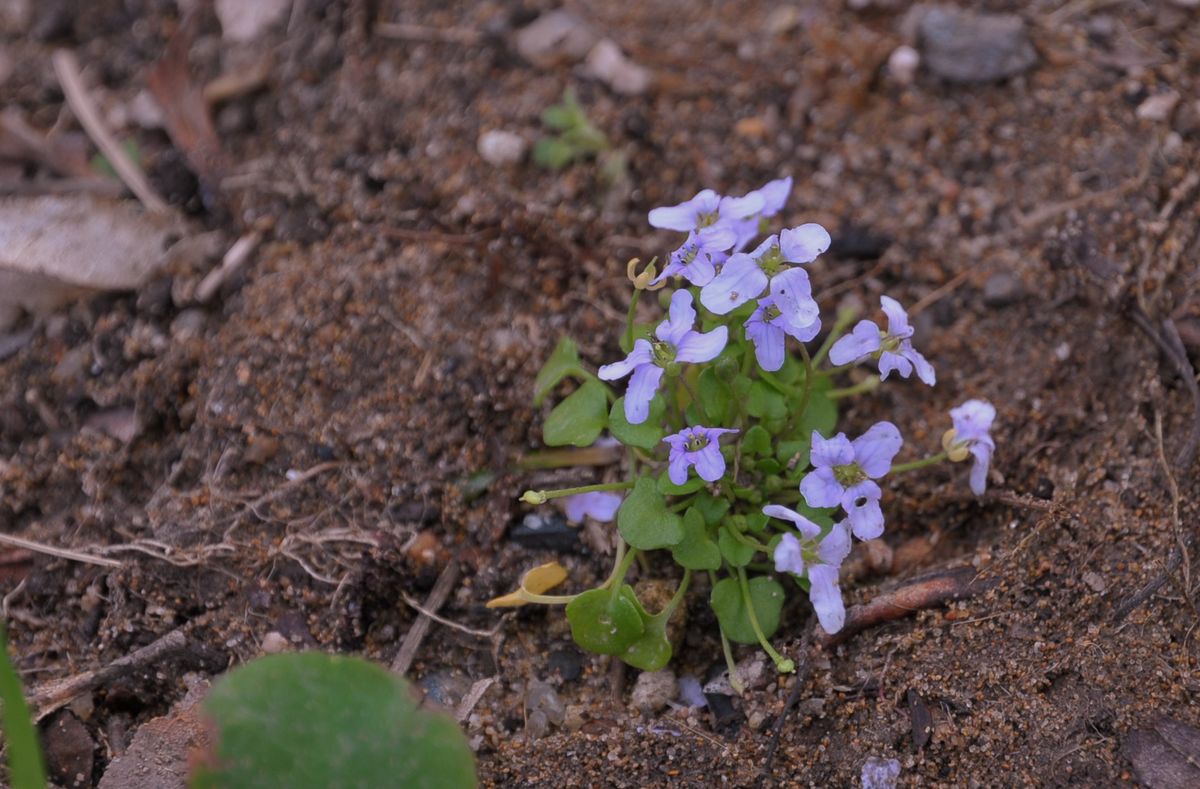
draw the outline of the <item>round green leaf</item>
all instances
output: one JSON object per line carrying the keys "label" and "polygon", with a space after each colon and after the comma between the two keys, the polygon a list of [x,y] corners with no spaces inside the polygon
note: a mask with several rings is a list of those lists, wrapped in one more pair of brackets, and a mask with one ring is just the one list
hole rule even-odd
{"label": "round green leaf", "polygon": [[663,495],[659,490],[654,480],[648,477],[640,477],[631,492],[622,503],[616,516],[619,532],[628,544],[641,550],[652,550],[677,545],[683,538],[684,534],[680,516],[668,510]]}
{"label": "round green leaf", "polygon": [[580,363],[577,347],[573,340],[563,336],[556,347],[537,374],[535,381],[533,405],[538,406],[549,392],[568,375],[580,368]]}
{"label": "round green leaf", "polygon": [[771,450],[771,435],[760,425],[753,425],[746,432],[742,440],[741,444],[742,452],[762,457],[770,456]]}
{"label": "round green leaf", "polygon": [[550,446],[573,445],[583,447],[592,445],[606,425],[607,411],[607,399],[604,385],[596,381],[589,380],[552,410],[544,422],[543,437],[546,444]]}
{"label": "round green leaf", "polygon": [[251,662],[227,674],[214,685],[202,708],[214,725],[215,734],[210,753],[191,778],[190,789],[249,789],[253,787],[286,787],[304,789],[371,786],[440,787],[474,787],[476,781],[473,755],[462,733],[450,718],[420,708],[405,679],[363,659],[314,653],[272,655]]}
{"label": "round green leaf", "polygon": [[729,564],[734,567],[744,567],[752,561],[756,552],[754,548],[741,542],[730,532],[728,527],[724,527],[719,530],[718,537],[718,544],[720,553]]}
{"label": "round green leaf", "polygon": [[616,399],[609,414],[609,429],[613,436],[624,445],[650,450],[657,448],[665,434],[662,426],[665,404],[661,396],[657,396],[651,401],[648,419],[641,424],[632,425],[627,421],[624,411],[624,397]]}
{"label": "round green leaf", "polygon": [[648,630],[639,639],[630,645],[620,657],[625,663],[644,671],[657,671],[666,666],[672,655],[672,648],[662,625]]}
{"label": "round green leaf", "polygon": [[697,506],[688,509],[683,518],[683,539],[671,549],[674,560],[684,568],[694,570],[715,570],[720,568],[722,559],[720,550],[708,535],[705,520]]}
{"label": "round green leaf", "polygon": [[578,645],[587,650],[599,654],[619,655],[644,634],[645,628],[639,605],[631,587],[624,585],[615,599],[609,589],[594,589],[583,593],[567,604],[566,613],[571,628],[572,636]]}
{"label": "round green leaf", "polygon": [[[732,578],[727,578],[718,582],[712,589],[710,603],[727,638],[737,643],[753,644],[758,642],[744,603],[738,581]],[[769,577],[761,576],[748,580],[749,592],[755,614],[766,638],[770,638],[777,629],[784,600],[784,589],[778,582]]]}

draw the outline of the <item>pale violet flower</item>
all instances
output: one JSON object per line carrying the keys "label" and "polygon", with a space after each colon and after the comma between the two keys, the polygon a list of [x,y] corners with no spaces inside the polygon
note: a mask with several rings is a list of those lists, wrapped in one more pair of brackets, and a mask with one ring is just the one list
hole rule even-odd
{"label": "pale violet flower", "polygon": [[876,424],[852,442],[842,433],[825,440],[816,430],[812,433],[810,459],[814,469],[805,476],[800,485],[800,490],[809,506],[820,508],[841,506],[846,512],[850,526],[855,536],[866,541],[879,537],[885,528],[880,502],[882,490],[874,480],[881,478],[890,470],[893,459],[904,442],[896,425],[885,421]]}
{"label": "pale violet flower", "polygon": [[776,572],[785,572],[800,576],[807,574],[810,584],[809,596],[822,627],[828,633],[837,633],[844,624],[845,610],[838,581],[839,568],[850,551],[851,537],[845,521],[836,523],[824,538],[820,539],[821,527],[799,513],[781,505],[768,505],[761,510],[768,516],[791,522],[800,533],[801,538],[790,532],[784,532],[774,552]]}
{"label": "pale violet flower", "polygon": [[780,370],[784,361],[785,333],[802,342],[812,340],[821,329],[818,305],[812,297],[808,275],[803,269],[793,268],[780,273],[770,281],[771,294],[759,299],[756,310],[745,323],[746,336],[753,342],[757,361],[762,369],[772,372]]}
{"label": "pale violet flower", "polygon": [[908,321],[907,313],[897,301],[887,296],[881,296],[881,304],[888,320],[888,329],[885,333],[874,322],[867,320],[860,321],[851,332],[836,341],[829,351],[830,362],[838,367],[872,356],[878,359],[881,380],[885,380],[892,371],[898,372],[901,377],[908,378],[915,369],[918,379],[933,387],[937,379],[933,366],[912,346],[911,339],[914,331]]}
{"label": "pale violet flower", "polygon": [[562,499],[562,507],[568,521],[576,523],[582,522],[586,516],[597,521],[604,522],[612,521],[622,502],[622,496],[618,493],[602,491],[594,491],[574,495]]}
{"label": "pale violet flower", "polygon": [[682,485],[687,481],[689,467],[694,466],[699,477],[708,482],[715,482],[725,475],[726,463],[720,452],[719,443],[720,436],[727,433],[737,433],[736,429],[711,428],[700,426],[691,426],[662,440],[670,446],[669,456],[668,475],[673,484]]}
{"label": "pale violet flower", "polygon": [[712,281],[703,287],[700,298],[702,304],[712,313],[724,315],[760,295],[767,287],[772,278],[787,270],[789,264],[808,264],[829,248],[831,240],[827,231],[818,224],[811,223],[783,230],[780,234],[768,237],[751,253],[737,253],[729,257]]}
{"label": "pale violet flower", "polygon": [[763,195],[753,193],[741,198],[723,197],[710,189],[704,189],[689,200],[674,206],[657,207],[651,210],[648,217],[650,225],[656,228],[688,232],[700,249],[707,251],[727,251],[733,247],[737,238],[736,227],[738,223],[758,214],[763,209],[764,201]]}
{"label": "pale violet flower", "polygon": [[995,444],[989,433],[996,414],[995,407],[986,401],[974,399],[966,402],[950,411],[954,427],[943,436],[943,446],[952,461],[965,460],[968,454],[974,458],[969,478],[970,487],[976,495],[982,495],[986,491],[987,474]]}
{"label": "pale violet flower", "polygon": [[756,236],[766,231],[767,226],[766,219],[776,216],[784,207],[793,185],[793,179],[789,176],[784,178],[773,180],[746,196],[761,196],[764,205],[758,214],[738,222],[735,227],[736,239],[734,250],[740,251]]}
{"label": "pale violet flower", "polygon": [[654,340],[642,338],[635,341],[633,348],[625,360],[599,367],[598,378],[608,381],[617,380],[633,373],[624,400],[624,411],[629,424],[640,424],[648,418],[650,403],[658,389],[666,368],[671,364],[708,362],[718,356],[726,345],[728,333],[727,327],[721,326],[703,334],[693,329],[696,316],[690,291],[680,289],[674,293],[671,300],[668,319],[657,326]]}
{"label": "pale violet flower", "polygon": [[691,233],[683,245],[671,253],[669,260],[662,273],[649,284],[654,285],[672,276],[682,276],[695,286],[702,287],[712,280],[716,272],[716,267],[727,261],[728,253],[722,250],[706,249],[701,245],[696,233]]}

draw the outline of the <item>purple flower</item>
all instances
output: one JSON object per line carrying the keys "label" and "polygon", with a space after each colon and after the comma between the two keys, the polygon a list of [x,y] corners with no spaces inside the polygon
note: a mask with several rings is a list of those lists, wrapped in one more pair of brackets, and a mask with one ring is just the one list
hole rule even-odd
{"label": "purple flower", "polygon": [[568,521],[575,522],[582,522],[586,516],[601,522],[608,522],[612,520],[622,501],[622,496],[616,493],[600,491],[578,494],[562,499],[562,506]]}
{"label": "purple flower", "polygon": [[885,380],[892,371],[898,372],[901,377],[908,378],[915,369],[918,378],[931,387],[937,382],[934,367],[913,347],[910,339],[914,332],[908,321],[907,313],[897,301],[887,296],[881,296],[881,305],[888,319],[888,331],[883,333],[874,322],[867,320],[860,321],[851,332],[834,343],[829,353],[829,359],[836,366],[848,364],[873,355],[878,359],[881,380]]}
{"label": "purple flower", "polygon": [[784,178],[771,181],[746,196],[760,195],[763,200],[763,208],[757,214],[737,223],[735,230],[737,239],[733,249],[740,252],[753,238],[766,230],[767,224],[765,220],[776,215],[783,209],[792,188],[793,179],[789,176]]}
{"label": "purple flower", "polygon": [[803,269],[793,268],[780,273],[771,280],[771,295],[759,299],[757,308],[745,324],[746,337],[754,343],[757,361],[764,370],[774,372],[782,367],[784,359],[785,333],[802,342],[812,340],[821,329],[818,304],[811,298],[811,288],[807,273]]}
{"label": "purple flower", "polygon": [[687,232],[692,235],[699,248],[706,251],[727,251],[736,243],[736,224],[760,212],[764,204],[764,199],[761,195],[753,193],[741,198],[723,197],[709,188],[696,194],[693,198],[678,205],[654,208],[649,213],[649,223],[656,228]]}
{"label": "purple flower", "polygon": [[819,225],[810,223],[794,228],[790,228],[767,238],[751,253],[736,253],[728,259],[714,278],[701,291],[701,303],[714,314],[724,315],[761,294],[771,280],[785,269],[786,264],[809,264],[827,249],[830,243],[830,235]]}
{"label": "purple flower", "polygon": [[632,373],[624,402],[625,417],[630,424],[640,424],[647,419],[651,402],[669,365],[680,363],[699,363],[709,361],[719,355],[725,347],[728,333],[727,327],[721,326],[707,333],[693,331],[696,313],[692,305],[692,295],[686,290],[678,290],[672,296],[668,319],[657,326],[654,340],[636,339],[632,350],[624,360],[600,367],[597,374],[600,379],[608,381],[620,379]]}
{"label": "purple flower", "polygon": [[982,495],[986,489],[987,473],[995,446],[989,432],[996,415],[995,407],[985,401],[973,399],[966,402],[950,411],[954,427],[943,436],[943,446],[952,462],[965,460],[969,453],[974,459],[969,478],[970,487],[976,495]]}
{"label": "purple flower", "polygon": [[696,233],[691,233],[683,245],[672,253],[667,265],[661,274],[649,284],[654,285],[672,276],[680,275],[696,286],[702,287],[712,280],[716,272],[716,267],[727,261],[728,253],[723,250],[706,249],[702,246]]}
{"label": "purple flower", "polygon": [[739,432],[733,429],[711,428],[700,426],[692,426],[684,429],[678,433],[666,437],[662,440],[670,446],[668,476],[675,485],[682,485],[688,480],[688,467],[695,466],[697,474],[705,481],[715,482],[725,474],[726,464],[719,448],[719,438],[722,434]]}
{"label": "purple flower", "polygon": [[827,440],[814,430],[812,436],[810,457],[814,470],[808,473],[801,482],[800,490],[809,506],[820,508],[842,506],[855,536],[867,541],[878,537],[883,533],[884,520],[880,504],[882,490],[874,480],[881,478],[890,470],[893,459],[904,442],[899,431],[891,422],[879,422],[851,443],[843,432]]}
{"label": "purple flower", "polygon": [[793,523],[804,539],[798,538],[790,532],[784,532],[774,552],[776,571],[802,575],[807,571],[810,586],[809,595],[822,627],[828,633],[837,633],[844,625],[845,611],[838,582],[839,567],[850,551],[851,537],[845,521],[835,523],[827,535],[819,540],[821,528],[803,515],[782,505],[768,505],[762,509],[766,515]]}

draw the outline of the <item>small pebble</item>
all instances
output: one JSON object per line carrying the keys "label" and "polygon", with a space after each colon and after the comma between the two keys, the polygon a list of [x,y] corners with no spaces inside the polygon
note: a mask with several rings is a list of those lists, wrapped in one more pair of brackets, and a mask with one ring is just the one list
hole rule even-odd
{"label": "small pebble", "polygon": [[1167,121],[1180,99],[1179,93],[1174,90],[1153,95],[1145,99],[1138,107],[1136,111],[1137,118],[1154,122]]}
{"label": "small pebble", "polygon": [[666,706],[677,695],[677,679],[672,671],[665,669],[660,671],[648,672],[643,672],[639,675],[632,692],[632,705],[645,714],[656,712]]}
{"label": "small pebble", "polygon": [[1082,576],[1082,581],[1086,584],[1096,593],[1102,593],[1106,590],[1107,586],[1106,582],[1103,577],[1093,571],[1087,571]]}
{"label": "small pebble", "polygon": [[492,130],[482,133],[478,138],[477,149],[481,157],[488,163],[494,166],[500,166],[517,163],[524,157],[527,147],[525,140],[519,135],[513,132],[502,130]]}
{"label": "small pebble", "polygon": [[901,85],[909,85],[914,81],[920,65],[920,55],[916,49],[908,45],[901,45],[894,50],[889,57],[887,64],[887,70],[890,77],[897,83]]}
{"label": "small pebble", "polygon": [[652,80],[650,71],[629,59],[615,42],[609,39],[605,39],[598,42],[590,51],[585,62],[585,71],[595,78],[605,83],[616,93],[629,96],[639,95],[646,92]]}
{"label": "small pebble", "polygon": [[531,680],[525,695],[526,736],[530,739],[537,739],[546,734],[550,725],[562,725],[566,715],[566,707],[552,687],[538,680]]}
{"label": "small pebble", "polygon": [[678,683],[678,697],[680,702],[684,705],[690,708],[702,708],[707,706],[707,701],[702,688],[701,684],[697,678],[690,676],[684,676],[679,678]]}
{"label": "small pebble", "polygon": [[266,654],[275,654],[287,650],[290,646],[288,639],[282,634],[277,631],[271,631],[264,636],[261,645],[261,650]]}
{"label": "small pebble", "polygon": [[1032,67],[1038,58],[1022,18],[1016,15],[1004,14],[979,14],[947,6],[934,6],[923,13],[918,24],[922,60],[934,74],[950,82],[965,84],[994,82],[1012,77]]}
{"label": "small pebble", "polygon": [[984,304],[990,307],[1001,307],[1010,305],[1019,301],[1024,292],[1020,279],[1012,273],[1005,271],[1001,271],[992,274],[985,282],[982,293]]}

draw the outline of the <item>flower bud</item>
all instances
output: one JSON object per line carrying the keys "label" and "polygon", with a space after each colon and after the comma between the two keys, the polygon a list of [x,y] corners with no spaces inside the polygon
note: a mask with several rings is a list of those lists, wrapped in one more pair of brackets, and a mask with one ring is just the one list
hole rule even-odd
{"label": "flower bud", "polygon": [[951,428],[945,432],[942,438],[942,445],[944,450],[947,454],[948,459],[954,462],[960,462],[966,460],[969,456],[969,443],[957,441],[957,433],[955,429]]}
{"label": "flower bud", "polygon": [[520,499],[523,502],[533,505],[537,505],[546,504],[547,498],[544,492],[540,491],[527,490],[523,494]]}

